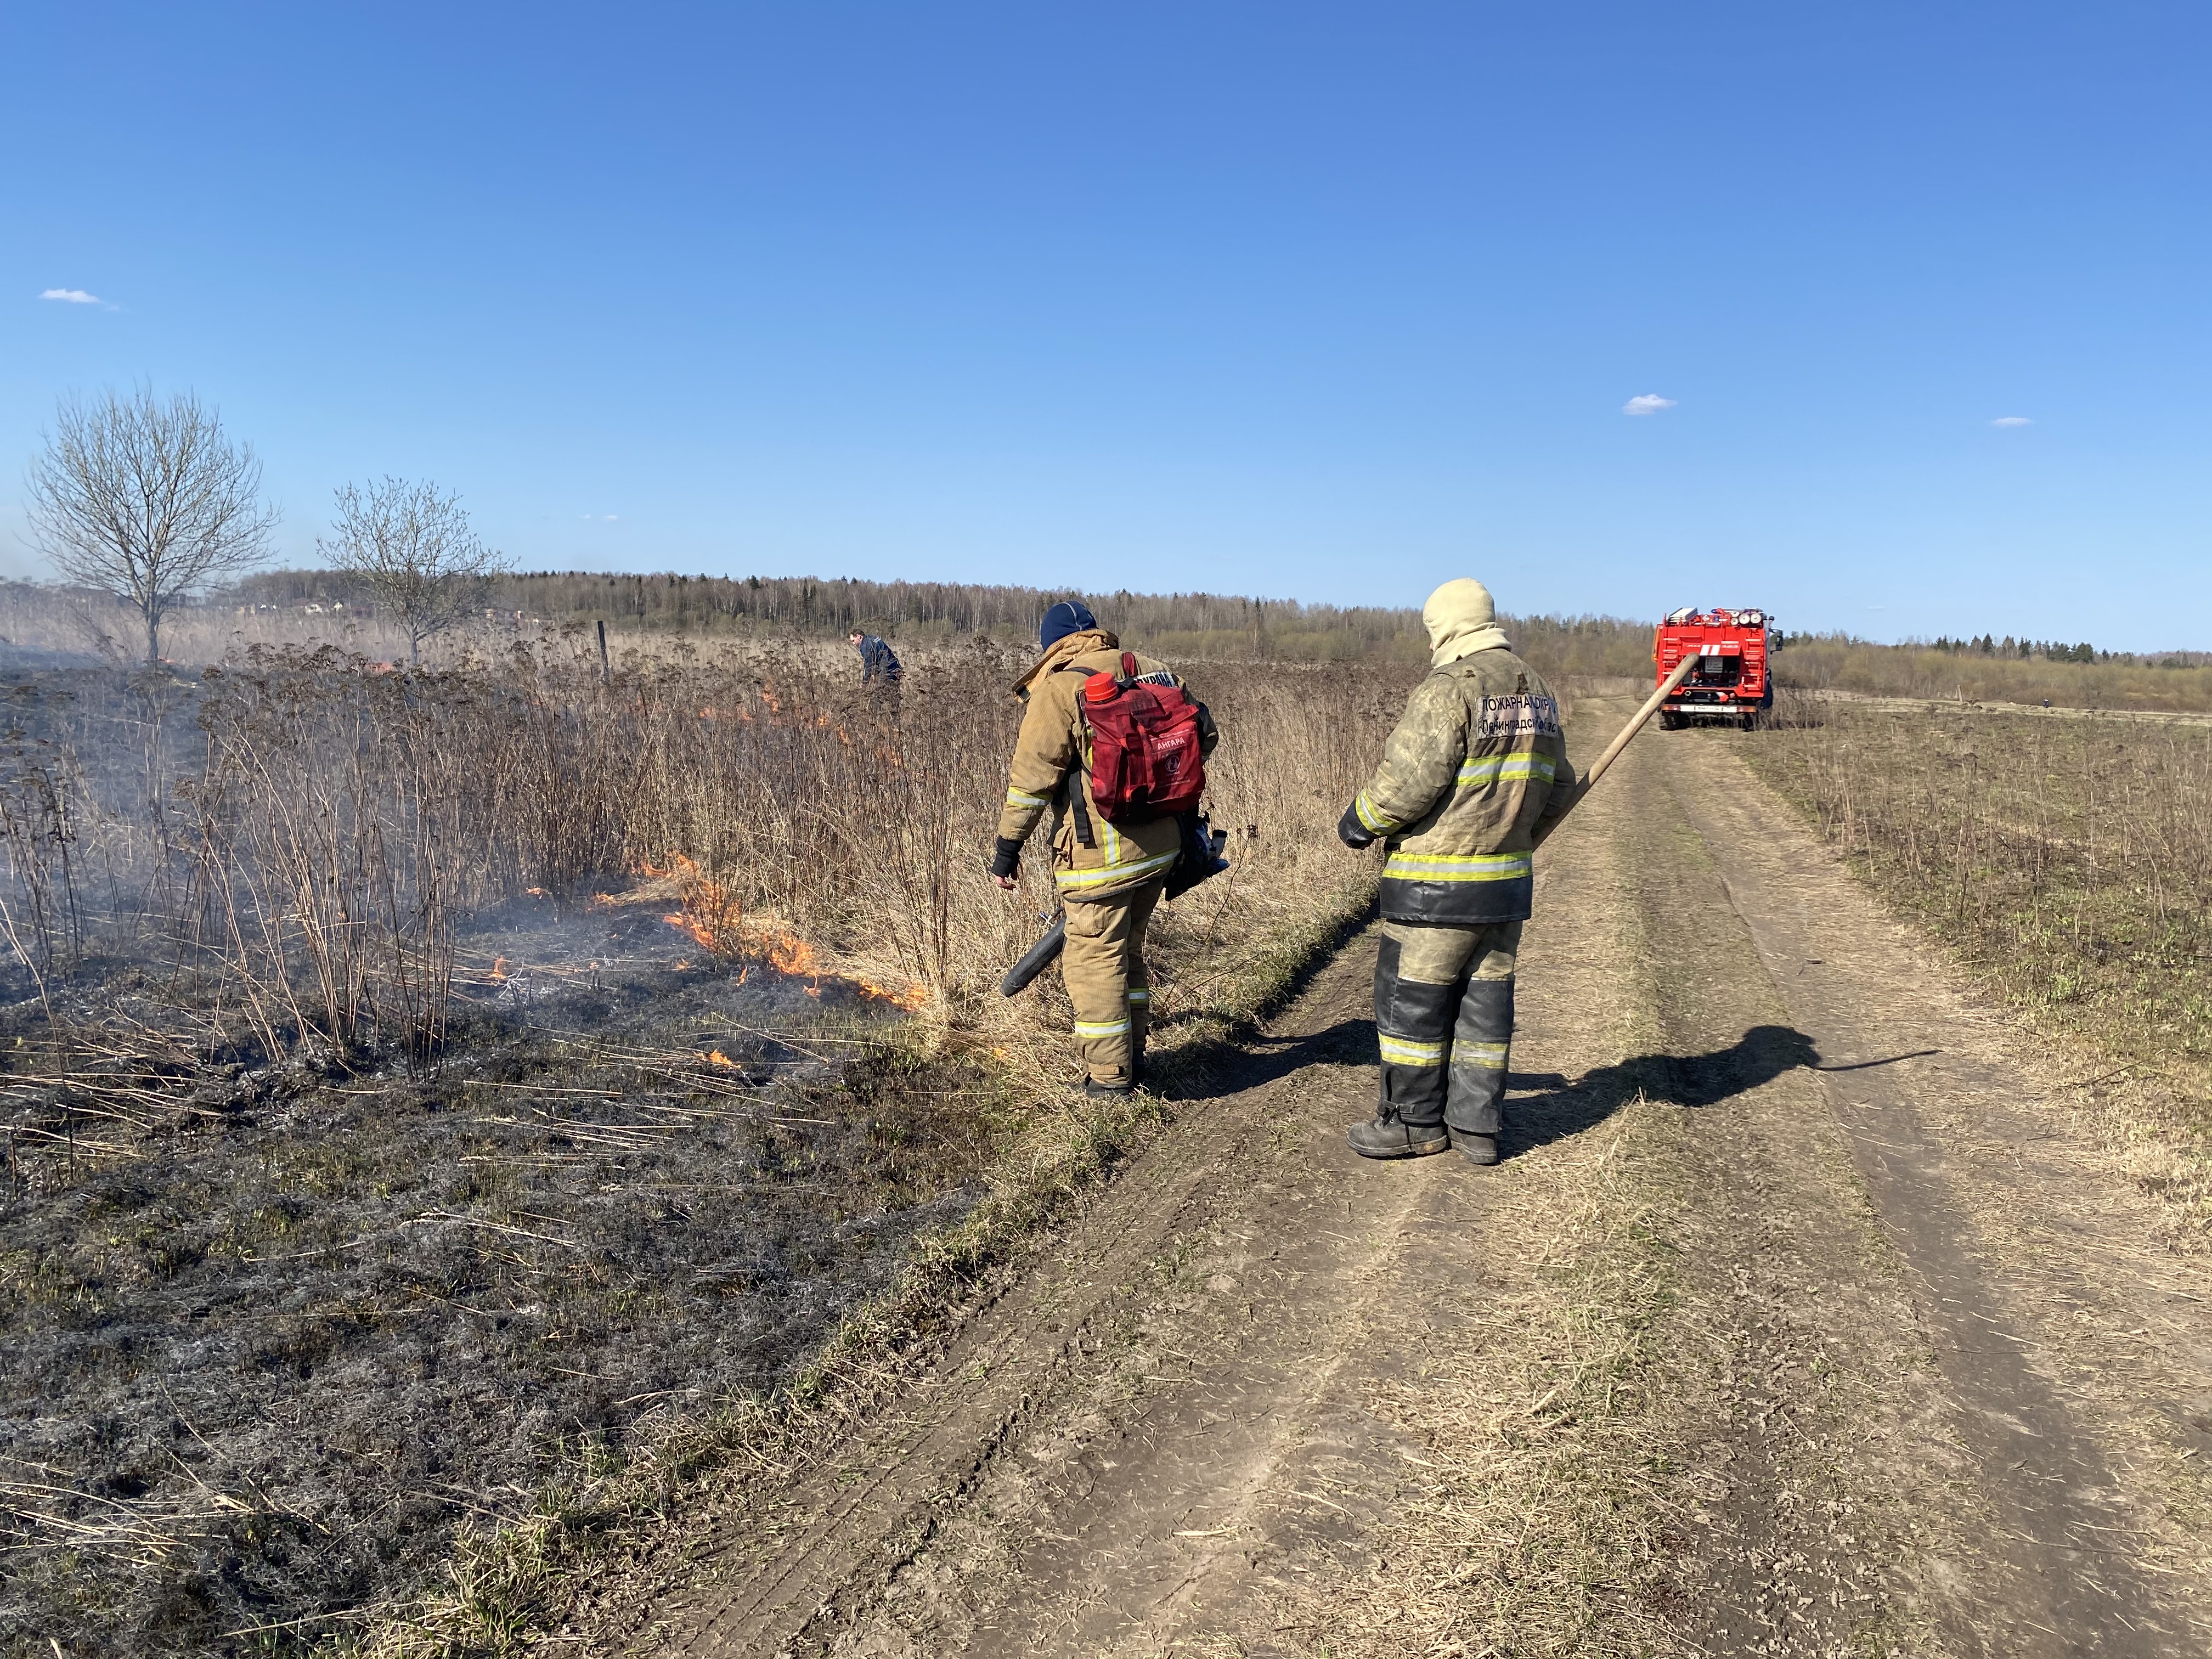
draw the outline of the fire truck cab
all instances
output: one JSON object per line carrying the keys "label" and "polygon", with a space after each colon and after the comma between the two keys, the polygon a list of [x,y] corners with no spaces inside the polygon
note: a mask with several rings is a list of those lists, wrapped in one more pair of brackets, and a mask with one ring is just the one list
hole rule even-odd
{"label": "fire truck cab", "polygon": [[1769,669],[1768,616],[1762,610],[1686,607],[1668,614],[1656,629],[1655,640],[1655,685],[1662,684],[1686,654],[1699,658],[1698,665],[1660,709],[1662,729],[1678,730],[1694,720],[1728,720],[1750,731],[1760,712],[1771,707],[1775,696]]}

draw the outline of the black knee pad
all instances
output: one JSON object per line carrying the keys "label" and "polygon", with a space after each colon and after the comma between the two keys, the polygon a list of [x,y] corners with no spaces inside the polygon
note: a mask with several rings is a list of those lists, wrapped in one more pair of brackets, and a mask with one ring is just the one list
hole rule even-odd
{"label": "black knee pad", "polygon": [[1514,980],[1509,978],[1502,980],[1470,980],[1459,1002],[1455,1032],[1455,1041],[1489,1043],[1510,1042],[1514,1021]]}
{"label": "black knee pad", "polygon": [[1375,986],[1375,1017],[1378,1030],[1383,1033],[1429,1042],[1445,1042],[1461,996],[1458,984],[1431,984],[1406,980],[1401,975],[1401,946],[1398,940],[1385,938],[1380,946]]}

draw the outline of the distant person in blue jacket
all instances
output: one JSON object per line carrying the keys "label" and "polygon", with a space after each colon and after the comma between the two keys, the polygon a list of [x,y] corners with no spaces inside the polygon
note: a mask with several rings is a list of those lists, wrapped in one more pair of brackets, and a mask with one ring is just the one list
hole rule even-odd
{"label": "distant person in blue jacket", "polygon": [[887,688],[896,688],[902,678],[902,668],[898,659],[886,641],[880,637],[855,629],[849,634],[849,642],[860,652],[864,665],[863,687],[868,687],[880,678]]}

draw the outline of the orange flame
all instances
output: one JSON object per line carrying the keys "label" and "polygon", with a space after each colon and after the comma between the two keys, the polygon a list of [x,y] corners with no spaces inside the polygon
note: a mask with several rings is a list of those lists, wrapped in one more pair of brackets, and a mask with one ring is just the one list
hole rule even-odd
{"label": "orange flame", "polygon": [[821,971],[812,947],[787,928],[769,937],[767,953],[770,964],[781,972],[796,976],[818,977]]}
{"label": "orange flame", "polygon": [[507,959],[502,954],[496,957],[489,974],[489,979],[495,982],[504,981],[509,977],[507,969]]}
{"label": "orange flame", "polygon": [[928,987],[918,981],[910,981],[902,988],[895,988],[863,976],[854,981],[866,994],[889,1002],[903,1012],[915,1012],[926,1005],[929,997]]}
{"label": "orange flame", "polygon": [[736,1069],[736,1064],[717,1048],[702,1054],[701,1058],[708,1063],[719,1068]]}
{"label": "orange flame", "polygon": [[[741,922],[742,907],[722,884],[707,876],[696,860],[683,853],[671,853],[665,866],[641,860],[633,872],[649,879],[674,881],[681,909],[663,915],[663,921],[708,950],[721,956],[758,950],[778,973],[810,981],[804,988],[808,995],[819,997],[827,971],[815,947],[781,922],[766,915]],[[861,993],[911,1013],[926,1006],[931,994],[921,982],[885,983],[862,975],[850,981]],[[750,966],[740,969],[736,982],[742,986],[750,975]],[[620,899],[599,894],[594,902],[617,904]],[[688,959],[676,964],[680,969],[690,967]]]}
{"label": "orange flame", "polygon": [[712,952],[726,954],[726,942],[735,931],[741,908],[725,886],[706,876],[695,859],[681,853],[673,853],[665,867],[643,860],[633,867],[635,873],[657,880],[671,880],[678,884],[677,896],[682,908],[678,912],[664,915],[663,921]]}
{"label": "orange flame", "polygon": [[687,934],[707,949],[713,950],[716,945],[713,930],[705,923],[693,917],[688,912],[665,915],[663,919],[665,922]]}

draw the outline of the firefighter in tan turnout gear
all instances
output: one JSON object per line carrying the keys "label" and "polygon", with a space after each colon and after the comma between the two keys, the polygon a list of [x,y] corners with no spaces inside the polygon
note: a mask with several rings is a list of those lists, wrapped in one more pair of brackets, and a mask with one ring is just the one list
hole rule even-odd
{"label": "firefighter in tan turnout gear", "polygon": [[1096,701],[1086,714],[1085,698],[1113,700],[1116,686],[1173,688],[1171,702],[1194,710],[1182,717],[1202,757],[1212,750],[1218,736],[1209,713],[1188,697],[1179,677],[1156,659],[1127,652],[1081,603],[1065,601],[1050,607],[1040,624],[1041,658],[1014,688],[1027,705],[1018,737],[991,872],[1003,888],[1013,889],[1022,846],[1049,808],[1054,878],[1066,910],[1066,943],[1061,964],[1090,1094],[1126,1094],[1137,1085],[1149,1019],[1150,987],[1142,951],[1146,929],[1182,847],[1182,824],[1176,816],[1122,811],[1110,819],[1094,790],[1093,748],[1103,726]]}
{"label": "firefighter in tan turnout gear", "polygon": [[1531,915],[1533,837],[1540,823],[1565,811],[1575,783],[1565,754],[1557,703],[1543,681],[1508,647],[1487,589],[1468,578],[1438,587],[1422,611],[1432,650],[1432,670],[1413,693],[1373,777],[1345,814],[1338,832],[1355,849],[1383,839],[1386,856],[1381,885],[1382,939],[1374,994],[1381,1061],[1381,1103],[1375,1117],[1350,1129],[1352,1148],[1370,1158],[1418,1158],[1455,1147],[1476,1164],[1495,1164],[1513,1022],[1514,974],[1522,923]]}

